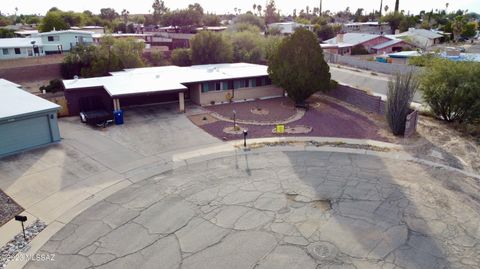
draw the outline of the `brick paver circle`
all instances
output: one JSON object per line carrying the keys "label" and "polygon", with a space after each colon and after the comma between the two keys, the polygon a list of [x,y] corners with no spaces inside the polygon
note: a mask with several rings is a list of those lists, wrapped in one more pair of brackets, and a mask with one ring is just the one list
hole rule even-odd
{"label": "brick paver circle", "polygon": [[449,268],[476,268],[480,262],[480,230],[479,181],[456,173],[413,163],[370,156],[341,153],[315,152],[290,152],[258,153],[252,152],[187,165],[132,185],[91,207],[70,222],[43,246],[40,253],[55,253],[55,262],[30,262],[27,268],[240,268]]}

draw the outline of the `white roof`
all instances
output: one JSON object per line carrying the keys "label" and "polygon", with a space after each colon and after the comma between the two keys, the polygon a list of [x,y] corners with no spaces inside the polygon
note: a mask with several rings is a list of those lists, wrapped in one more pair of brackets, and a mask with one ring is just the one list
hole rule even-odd
{"label": "white roof", "polygon": [[42,42],[40,38],[0,38],[0,48],[14,48],[27,47],[31,47],[33,46],[31,42],[34,41],[36,45],[41,46]]}
{"label": "white roof", "polygon": [[385,22],[381,23],[383,22],[353,22],[351,23],[346,23],[343,25],[348,26],[359,26],[363,25],[374,26],[380,26],[387,25],[389,24]]}
{"label": "white roof", "polygon": [[110,73],[112,76],[72,80],[64,80],[63,82],[66,90],[99,87],[103,87],[112,97],[130,95],[167,91],[182,90],[188,89],[184,84],[233,79],[266,76],[268,75],[267,66],[261,65],[242,63],[235,63],[233,64],[223,64],[201,65],[186,67],[172,66],[152,67],[129,69],[123,71]]}
{"label": "white roof", "polygon": [[95,33],[90,31],[74,30],[60,30],[62,31],[57,31],[43,32],[38,34],[38,36],[43,36],[47,35],[60,34],[72,33],[79,34],[91,35]]}
{"label": "white roof", "polygon": [[58,110],[60,106],[44,99],[29,93],[19,88],[17,84],[8,81],[0,78],[0,119],[5,119],[12,118],[24,115],[29,115],[34,113],[54,110]]}
{"label": "white roof", "polygon": [[37,34],[40,32],[37,30],[18,30],[20,31],[15,31],[15,34],[22,35],[28,35]]}

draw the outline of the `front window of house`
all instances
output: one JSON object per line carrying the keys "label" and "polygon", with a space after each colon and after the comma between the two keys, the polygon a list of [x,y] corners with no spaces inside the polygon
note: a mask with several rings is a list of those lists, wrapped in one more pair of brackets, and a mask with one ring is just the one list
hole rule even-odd
{"label": "front window of house", "polygon": [[14,48],[15,54],[19,55],[17,54],[21,54],[21,52],[20,48],[15,48],[15,50]]}
{"label": "front window of house", "polygon": [[9,53],[9,49],[8,48],[4,48],[3,50],[2,48],[3,55],[8,55]]}

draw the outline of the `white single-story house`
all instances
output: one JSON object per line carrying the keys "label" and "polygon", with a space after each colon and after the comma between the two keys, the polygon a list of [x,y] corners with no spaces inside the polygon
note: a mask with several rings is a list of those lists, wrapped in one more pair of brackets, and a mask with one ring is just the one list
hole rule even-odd
{"label": "white single-story house", "polygon": [[352,23],[347,23],[343,24],[342,30],[347,33],[358,33],[375,34],[382,35],[389,34],[393,31],[392,30],[389,24],[385,22],[384,23],[380,22],[350,22]]}
{"label": "white single-story house", "polygon": [[46,54],[40,37],[36,37],[34,38],[6,38],[0,39],[0,60],[22,58],[26,58],[36,56],[42,56]]}
{"label": "white single-story house", "polygon": [[58,105],[31,94],[19,88],[21,86],[0,78],[0,158],[5,156],[24,151],[60,141],[60,135],[57,120],[57,113],[60,107]]}
{"label": "white single-story house", "polygon": [[434,31],[423,29],[419,29],[411,28],[407,31],[396,35],[391,36],[398,39],[406,40],[406,41],[414,44],[419,47],[423,48],[427,48],[440,43],[442,38],[443,38],[443,35],[439,34]]}
{"label": "white single-story house", "polygon": [[281,34],[285,35],[289,35],[294,33],[297,28],[304,28],[308,30],[312,31],[314,26],[313,25],[309,25],[298,23],[293,21],[291,22],[281,22],[268,24],[268,29],[276,28],[280,30]]}
{"label": "white single-story house", "polygon": [[77,45],[82,44],[88,45],[93,43],[93,32],[86,31],[72,30],[64,30],[60,31],[54,31],[39,33],[37,36],[41,38],[44,49],[46,54],[56,54],[69,51]]}
{"label": "white single-story house", "polygon": [[234,63],[232,64],[223,64],[201,65],[186,67],[172,66],[152,67],[129,69],[118,72],[112,72],[110,76],[80,79],[64,80],[65,94],[71,115],[75,115],[84,110],[82,106],[83,100],[94,97],[103,104],[104,109],[110,111],[118,110],[122,107],[167,102],[178,102],[180,111],[185,109],[184,101],[188,100],[199,105],[207,105],[237,101],[253,100],[259,98],[284,96],[284,90],[273,85],[268,76],[268,66],[244,63]]}

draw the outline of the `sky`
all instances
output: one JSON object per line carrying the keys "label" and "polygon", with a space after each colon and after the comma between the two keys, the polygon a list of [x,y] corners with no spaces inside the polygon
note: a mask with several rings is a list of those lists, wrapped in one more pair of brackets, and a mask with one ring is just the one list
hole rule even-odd
{"label": "sky", "polygon": [[[45,14],[50,8],[55,6],[63,10],[69,10],[78,11],[89,10],[98,14],[100,9],[106,7],[111,7],[119,12],[124,9],[129,10],[131,14],[143,13],[147,13],[153,9],[151,7],[153,0],[60,0],[0,0],[2,2],[10,2],[8,6],[4,4],[0,5],[0,12],[3,14],[14,14],[16,6],[18,9],[18,14]],[[265,0],[164,0],[166,6],[172,9],[183,8],[194,2],[200,3],[206,11],[219,14],[234,13],[235,6],[245,12],[252,9],[254,3],[265,6]],[[436,0],[400,0],[400,9],[413,13],[417,13],[422,10],[440,9],[444,9],[447,2],[449,3],[449,11],[460,9],[472,11],[480,13],[480,0],[452,0],[448,1]],[[349,7],[353,13],[359,8],[363,8],[367,11],[371,11],[380,7],[380,0],[323,0],[323,10],[339,11]],[[276,0],[276,5],[280,9],[282,14],[291,14],[294,8],[298,12],[308,6],[312,9],[319,5],[320,0]],[[391,11],[394,8],[395,0],[383,0],[384,4],[389,6]]]}

